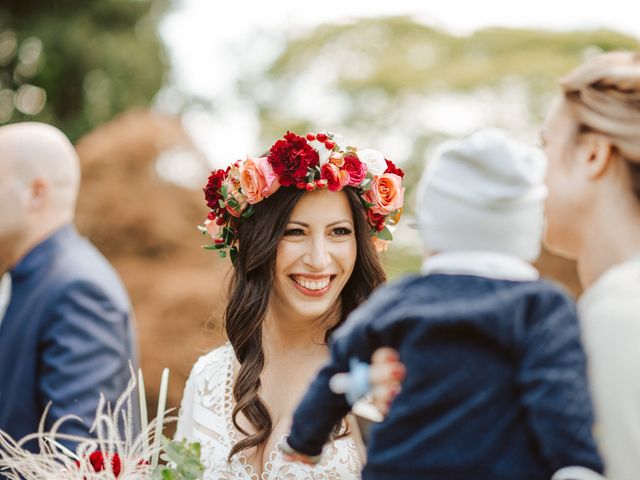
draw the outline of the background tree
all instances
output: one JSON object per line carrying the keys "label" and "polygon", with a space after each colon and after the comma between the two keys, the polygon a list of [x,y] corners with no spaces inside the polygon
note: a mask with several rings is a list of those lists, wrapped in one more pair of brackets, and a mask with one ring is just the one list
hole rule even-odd
{"label": "background tree", "polygon": [[[247,60],[244,74],[240,75],[237,85],[238,94],[254,106],[261,125],[260,135],[265,145],[288,129],[301,132],[323,128],[340,132],[364,145],[373,145],[398,162],[409,173],[406,177],[407,193],[405,212],[411,214],[413,202],[412,192],[433,146],[444,139],[463,135],[483,126],[503,127],[528,142],[536,142],[540,124],[552,98],[557,92],[557,79],[593,54],[614,49],[640,50],[638,38],[605,30],[561,32],[557,31],[496,28],[483,29],[466,36],[458,36],[422,23],[410,17],[362,19],[347,23],[325,24],[301,34],[286,33],[272,36],[273,51],[277,52],[264,68],[256,69],[251,50],[264,51],[265,38],[252,39],[239,49]],[[420,268],[418,234],[409,229],[404,221],[391,246],[386,267],[391,276]],[[560,259],[554,259],[551,266],[564,265]],[[566,281],[567,275],[561,272],[556,276]]]}
{"label": "background tree", "polygon": [[147,106],[164,83],[168,68],[162,43],[158,37],[157,24],[168,7],[167,0],[78,0],[72,1],[4,0],[0,6],[0,124],[28,120],[44,121],[59,127],[74,140],[118,113],[135,106]]}
{"label": "background tree", "polygon": [[[557,92],[556,80],[593,53],[615,49],[640,49],[640,42],[636,38],[607,30],[564,32],[495,28],[479,30],[468,36],[458,36],[421,23],[409,17],[363,19],[348,23],[322,25],[304,34],[278,38],[281,45],[278,55],[263,70],[255,71],[247,64],[247,74],[241,75],[238,85],[240,95],[255,104],[262,128],[261,135],[267,142],[288,129],[302,132],[320,126],[335,127],[364,144],[375,145],[381,149],[388,145],[403,157],[396,159],[409,169],[419,170],[429,148],[438,140],[463,134],[481,126],[501,126],[521,136],[535,136],[551,97]],[[263,49],[260,39],[250,41],[241,51],[250,52],[252,46]],[[417,180],[418,175],[411,175],[408,181]]]}

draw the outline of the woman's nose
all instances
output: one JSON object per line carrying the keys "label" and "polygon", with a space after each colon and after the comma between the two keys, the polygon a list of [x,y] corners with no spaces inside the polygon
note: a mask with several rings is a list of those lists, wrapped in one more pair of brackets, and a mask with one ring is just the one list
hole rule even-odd
{"label": "woman's nose", "polygon": [[305,264],[316,270],[321,270],[330,265],[331,259],[326,238],[324,236],[320,238],[315,238],[310,242],[308,251],[304,254],[302,259]]}

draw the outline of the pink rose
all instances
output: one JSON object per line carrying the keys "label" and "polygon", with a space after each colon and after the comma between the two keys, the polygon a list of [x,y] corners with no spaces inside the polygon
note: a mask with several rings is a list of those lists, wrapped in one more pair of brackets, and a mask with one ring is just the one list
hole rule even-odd
{"label": "pink rose", "polygon": [[255,160],[256,165],[262,174],[265,182],[265,185],[261,193],[264,198],[268,197],[277,191],[280,186],[279,177],[274,171],[267,157],[261,157]]}
{"label": "pink rose", "polygon": [[204,225],[208,234],[209,234],[211,238],[215,238],[218,234],[220,230],[220,226],[213,220],[208,219],[204,221]]}
{"label": "pink rose", "polygon": [[401,208],[403,204],[404,188],[401,184],[402,179],[398,175],[390,173],[386,173],[379,176],[374,177],[370,190],[365,193],[363,197],[367,202],[373,204],[371,211],[382,215],[386,215]]}
{"label": "pink rose", "polygon": [[255,204],[274,193],[280,186],[278,179],[266,157],[262,157],[257,159],[247,158],[239,167],[239,180],[243,195],[245,196],[249,204]]}
{"label": "pink rose", "polygon": [[359,186],[365,178],[367,171],[367,167],[364,163],[359,160],[355,154],[346,154],[344,157],[344,164],[343,168],[349,175],[350,179],[348,185],[354,187]]}
{"label": "pink rose", "polygon": [[343,187],[349,183],[349,174],[345,171],[340,169],[335,165],[331,163],[327,163],[321,166],[321,179],[322,179],[327,181],[327,188],[331,191],[340,191]]}

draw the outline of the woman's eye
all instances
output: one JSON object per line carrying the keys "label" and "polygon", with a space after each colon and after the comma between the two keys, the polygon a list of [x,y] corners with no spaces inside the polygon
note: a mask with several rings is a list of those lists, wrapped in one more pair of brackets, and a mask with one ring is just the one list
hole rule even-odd
{"label": "woman's eye", "polygon": [[351,234],[352,232],[353,231],[348,228],[344,227],[338,227],[333,230],[333,234],[336,236],[347,236]]}
{"label": "woman's eye", "polygon": [[298,228],[293,228],[295,229],[287,229],[284,234],[284,236],[299,236],[304,235],[304,231],[303,230]]}

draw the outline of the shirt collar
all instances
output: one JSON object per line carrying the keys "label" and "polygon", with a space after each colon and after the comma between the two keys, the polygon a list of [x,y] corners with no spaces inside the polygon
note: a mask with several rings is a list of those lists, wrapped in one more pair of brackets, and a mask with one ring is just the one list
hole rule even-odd
{"label": "shirt collar", "polygon": [[640,253],[619,264],[612,266],[606,271],[590,286],[582,293],[578,300],[578,305],[584,310],[589,303],[596,300],[602,295],[608,295],[611,283],[613,288],[618,288],[615,283],[630,285],[637,285],[638,275],[640,271]]}
{"label": "shirt collar", "polygon": [[536,281],[539,277],[539,273],[532,265],[514,256],[494,252],[480,251],[456,251],[439,253],[428,257],[422,264],[422,274],[432,274],[469,275],[486,277],[494,279],[517,281]]}
{"label": "shirt collar", "polygon": [[3,319],[11,297],[11,278],[9,274],[10,273],[6,273],[0,277],[0,326]]}

